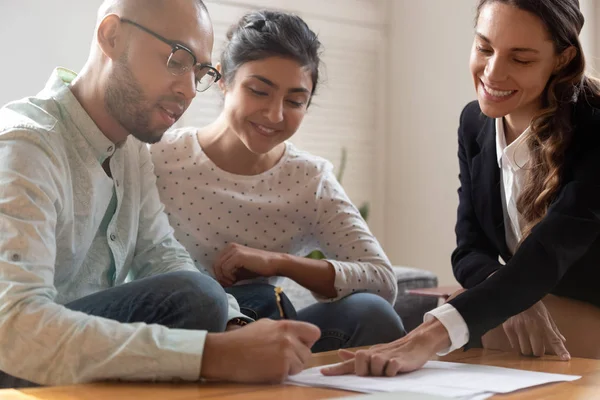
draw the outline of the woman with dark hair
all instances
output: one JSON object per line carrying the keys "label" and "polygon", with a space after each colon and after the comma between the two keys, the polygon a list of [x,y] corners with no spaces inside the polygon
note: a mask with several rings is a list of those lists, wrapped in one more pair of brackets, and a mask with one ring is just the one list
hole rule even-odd
{"label": "woman with dark hair", "polygon": [[[286,316],[313,323],[321,329],[322,337],[313,347],[313,352],[388,342],[404,335],[402,323],[392,306],[397,294],[396,280],[390,264],[381,247],[335,177],[332,166],[328,161],[298,149],[286,140],[294,135],[306,114],[318,84],[320,43],[315,33],[298,16],[274,11],[259,11],[246,14],[228,33],[228,41],[217,67],[223,77],[218,83],[225,99],[222,112],[213,123],[200,129],[186,128],[167,133],[162,141],[151,148],[162,199],[178,240],[188,249],[199,268],[211,273],[237,300],[243,313],[253,318]],[[284,295],[274,290],[279,277],[288,277],[311,291],[319,302],[296,312],[284,300]],[[321,250],[328,259],[319,260],[303,257],[314,250]]]}
{"label": "woman with dark hair", "polygon": [[400,340],[356,353],[340,352],[345,363],[323,370],[325,374],[391,375],[420,368],[435,353],[445,353],[466,345],[470,347],[481,344],[486,348],[515,349],[526,355],[542,356],[547,352],[567,361],[572,356],[600,358],[600,345],[597,340],[600,326],[600,157],[600,91],[597,82],[584,74],[585,60],[578,37],[584,22],[577,0],[481,0],[477,9],[476,30],[470,64],[478,100],[467,105],[461,115],[458,135],[460,174],[459,204],[456,228],[457,247],[452,256],[454,274],[464,289],[444,305],[427,314],[422,325]]}

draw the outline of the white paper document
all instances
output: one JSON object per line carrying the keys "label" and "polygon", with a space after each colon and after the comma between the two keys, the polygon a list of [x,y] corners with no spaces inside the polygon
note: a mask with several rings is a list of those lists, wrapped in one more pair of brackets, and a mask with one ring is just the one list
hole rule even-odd
{"label": "white paper document", "polygon": [[350,375],[329,377],[321,374],[320,370],[324,366],[308,369],[288,379],[288,383],[302,385],[334,388],[367,393],[404,391],[455,398],[469,399],[474,398],[483,399],[491,396],[496,393],[506,393],[547,383],[578,380],[581,376],[544,373],[488,366],[435,361],[428,361],[422,369],[410,373],[398,375],[394,377],[361,377]]}
{"label": "white paper document", "polygon": [[[349,395],[348,397],[336,398],[338,400],[448,400],[448,397],[444,396],[418,393],[405,391],[399,392],[380,392],[360,395],[356,394]],[[491,393],[486,393],[480,396],[471,396],[455,398],[453,399],[464,400],[484,400],[494,395]]]}

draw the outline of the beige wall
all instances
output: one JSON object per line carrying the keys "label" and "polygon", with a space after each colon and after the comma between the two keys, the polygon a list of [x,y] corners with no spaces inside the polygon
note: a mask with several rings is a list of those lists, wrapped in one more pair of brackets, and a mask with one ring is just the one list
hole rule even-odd
{"label": "beige wall", "polygon": [[440,284],[454,283],[450,262],[450,254],[454,247],[455,240],[453,231],[456,215],[458,178],[457,145],[457,130],[460,111],[467,102],[475,98],[468,65],[473,30],[474,0],[391,0],[390,18],[389,115],[389,135],[387,139],[387,175],[385,248],[393,263],[429,269],[439,275]]}

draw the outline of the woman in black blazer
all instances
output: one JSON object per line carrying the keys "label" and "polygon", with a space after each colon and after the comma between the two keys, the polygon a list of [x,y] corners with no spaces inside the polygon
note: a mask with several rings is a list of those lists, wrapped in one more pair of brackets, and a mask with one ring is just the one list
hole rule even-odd
{"label": "woman in black blazer", "polygon": [[[584,75],[585,62],[578,36],[584,21],[577,0],[480,0],[470,65],[478,100],[466,106],[460,117],[459,148],[460,180],[458,218],[456,226],[457,246],[451,257],[456,278],[466,290],[426,316],[423,324],[402,339],[355,353],[340,351],[344,363],[324,370],[324,374],[394,375],[419,368],[436,353],[477,344],[483,335],[494,328],[524,354],[542,355],[547,350],[565,360],[570,359],[569,345],[591,337],[592,345],[580,351],[597,358],[600,354],[600,343],[593,343],[600,328],[600,142],[600,89],[596,81]],[[561,332],[566,329],[574,335],[567,343]],[[555,324],[553,308],[562,314]],[[498,346],[497,336],[487,341]],[[574,314],[565,316],[565,309]]]}

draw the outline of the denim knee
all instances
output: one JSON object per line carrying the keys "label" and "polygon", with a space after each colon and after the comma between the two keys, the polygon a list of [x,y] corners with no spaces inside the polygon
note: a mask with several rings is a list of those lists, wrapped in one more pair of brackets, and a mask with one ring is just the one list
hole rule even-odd
{"label": "denim knee", "polygon": [[163,288],[172,293],[169,299],[170,302],[180,315],[182,320],[182,329],[194,329],[207,330],[211,332],[224,332],[228,318],[228,312],[229,308],[227,295],[219,283],[208,275],[193,271],[179,271],[165,274],[162,282]]}
{"label": "denim knee", "polygon": [[368,327],[369,331],[377,338],[372,338],[378,343],[383,343],[395,340],[405,335],[406,333],[401,319],[392,306],[384,299],[379,296],[368,293],[358,293],[353,295],[349,296],[348,300],[352,303],[350,307],[354,316],[359,324]]}

